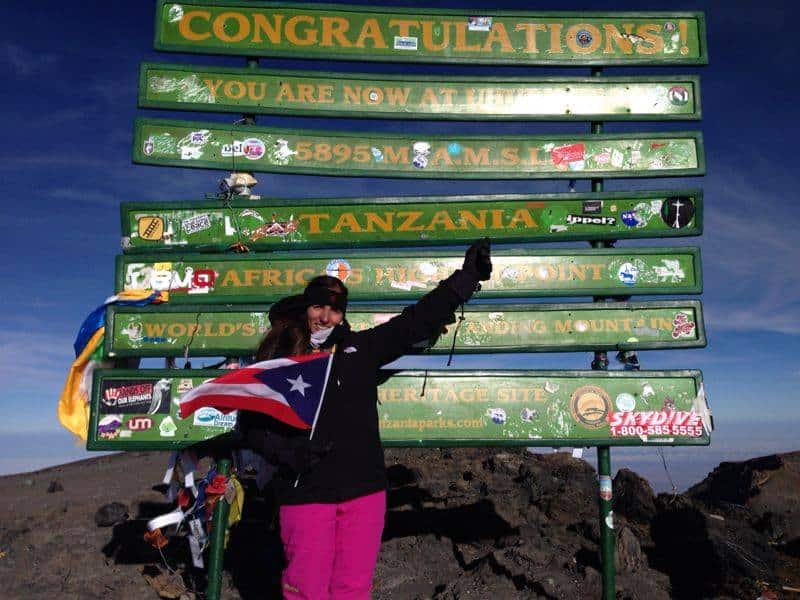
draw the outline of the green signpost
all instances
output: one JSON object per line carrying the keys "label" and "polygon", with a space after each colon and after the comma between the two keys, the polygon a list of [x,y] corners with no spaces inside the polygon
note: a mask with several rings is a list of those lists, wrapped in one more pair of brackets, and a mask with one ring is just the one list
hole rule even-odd
{"label": "green signpost", "polygon": [[520,12],[490,10],[478,15],[453,10],[313,4],[248,2],[219,0],[176,3],[171,0],[160,0],[157,6],[155,49],[180,52],[371,61],[433,62],[480,64],[552,65],[625,65],[706,64],[705,17],[699,12],[638,12],[618,13]]}
{"label": "green signpost", "polygon": [[497,119],[584,120],[588,118],[607,120],[638,120],[699,119],[701,114],[699,77],[695,76],[589,78],[585,77],[499,77],[485,78],[426,76],[410,73],[406,75],[348,74],[321,72],[264,70],[153,63],[141,63],[139,83],[139,106],[146,108],[240,113],[244,112],[293,115],[406,119],[458,119],[493,120]]}
{"label": "green signpost", "polygon": [[[386,446],[579,446],[708,445],[711,428],[699,371],[620,372],[493,370],[470,372],[451,370],[443,371],[401,371],[378,387],[381,436]],[[101,370],[95,371],[88,448],[92,450],[148,450],[178,449],[215,436],[234,427],[236,412],[224,414],[214,408],[202,409],[182,420],[177,411],[181,395],[225,371],[171,370]]]}
{"label": "green signpost", "polygon": [[702,192],[698,190],[510,195],[316,199],[282,199],[242,197],[228,201],[210,200],[187,202],[129,202],[121,204],[122,248],[127,253],[185,250],[223,251],[235,244],[243,244],[252,250],[284,250],[298,248],[337,248],[417,244],[465,244],[482,235],[490,236],[494,243],[666,237],[699,235],[702,231]]}
{"label": "green signpost", "polygon": [[284,173],[348,176],[485,179],[692,176],[705,174],[702,133],[687,132],[587,135],[505,135],[479,136],[312,130],[137,118],[134,127],[132,154],[135,163],[152,165]]}
{"label": "green signpost", "polygon": [[[170,304],[238,303],[271,302],[290,294],[300,293],[311,278],[321,274],[330,274],[345,281],[353,300],[405,300],[419,298],[463,264],[463,251],[407,251],[373,250],[369,252],[334,253],[330,252],[247,254],[118,255],[116,269],[116,291],[152,289],[169,292]],[[481,296],[511,298],[553,296],[624,295],[700,293],[703,289],[699,249],[690,247],[610,249],[498,250],[491,256],[494,267],[491,279],[483,284]]]}
{"label": "green signpost", "polygon": [[[587,240],[592,249],[493,249],[494,272],[478,296],[519,302],[468,304],[459,325],[432,343],[431,353],[594,351],[593,371],[480,370],[406,371],[393,374],[379,387],[381,436],[386,446],[597,446],[603,600],[615,598],[611,446],[708,445],[712,426],[699,371],[639,371],[635,350],[703,347],[706,343],[701,304],[695,300],[627,302],[629,296],[702,292],[700,250],[690,247],[611,248],[617,240],[701,235],[703,228],[703,195],[699,189],[603,192],[604,178],[695,176],[705,174],[704,138],[697,131],[603,133],[603,121],[697,120],[702,116],[699,76],[677,74],[601,78],[602,66],[707,64],[705,16],[698,12],[616,12],[464,11],[234,0],[157,1],[154,45],[159,51],[243,55],[248,67],[142,63],[139,78],[139,106],[145,108],[243,114],[237,123],[136,119],[131,158],[138,164],[290,174],[443,179],[591,179],[591,193],[295,199],[224,195],[191,202],[127,202],[121,208],[123,255],[117,256],[115,290],[169,291],[167,303],[144,307],[107,307],[104,359],[192,356],[249,357],[268,328],[268,304],[300,291],[315,274],[339,276],[352,292],[347,316],[356,331],[379,325],[461,266],[463,250],[398,250],[406,246],[462,246],[486,235],[496,244]],[[181,395],[226,371],[158,369],[94,370],[88,445],[89,450],[178,450],[229,431],[238,416],[206,407],[185,420],[177,414]],[[295,129],[255,126],[255,114],[398,119],[591,121],[591,133],[516,135],[431,135],[404,128],[398,132]],[[257,57],[486,65],[592,66],[591,76],[421,75],[412,67],[399,74],[259,69]],[[216,503],[210,540],[207,599],[219,600],[228,502],[224,497]],[[526,298],[592,296],[593,303],[540,304]],[[618,350],[630,371],[608,371],[607,351]],[[227,478],[231,460],[218,456],[216,471]]]}
{"label": "green signpost", "polygon": [[[596,349],[621,350],[702,347],[706,344],[700,301],[669,301],[663,302],[597,304],[589,303],[547,304],[492,304],[466,305],[464,320],[458,328],[439,338],[427,352],[446,353],[452,350],[457,353],[587,351]],[[181,306],[159,307],[107,307],[104,355],[109,358],[127,357],[210,356],[251,356],[270,327],[264,306]],[[359,331],[379,325],[400,312],[399,306],[353,304],[348,309],[347,318],[353,329]]]}

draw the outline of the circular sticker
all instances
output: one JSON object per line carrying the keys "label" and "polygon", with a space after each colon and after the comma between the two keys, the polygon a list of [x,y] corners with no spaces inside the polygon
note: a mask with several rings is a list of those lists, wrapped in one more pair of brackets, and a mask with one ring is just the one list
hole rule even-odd
{"label": "circular sticker", "polygon": [[615,402],[617,409],[622,412],[630,412],[634,410],[635,406],[635,398],[632,394],[623,392],[617,395]]}
{"label": "circular sticker", "polygon": [[639,268],[629,262],[626,262],[621,265],[618,271],[618,278],[623,284],[631,286],[636,284],[639,273]]}
{"label": "circular sticker", "polygon": [[671,32],[675,31],[676,27],[675,23],[673,22],[666,22],[663,27],[666,32],[671,33]]}
{"label": "circular sticker", "polygon": [[621,213],[621,217],[624,224],[629,227],[635,227],[640,223],[637,217],[637,213],[634,211],[624,211]]}
{"label": "circular sticker", "polygon": [[677,197],[669,197],[662,205],[661,210],[661,216],[664,222],[672,228],[682,228],[690,223],[695,213],[695,208],[692,199],[688,197]]}
{"label": "circular sticker", "polygon": [[352,269],[348,261],[341,259],[333,259],[326,265],[326,274],[329,276],[335,277],[344,282],[348,279],[352,272]]}
{"label": "circular sticker", "polygon": [[588,30],[582,29],[577,32],[576,36],[576,40],[579,45],[584,48],[589,46],[592,44],[593,38],[592,34]]}
{"label": "circular sticker", "polygon": [[686,104],[689,100],[689,93],[687,89],[683,86],[674,86],[669,89],[668,93],[668,97],[671,103],[677,105],[682,105]]}
{"label": "circular sticker", "polygon": [[500,408],[487,408],[487,414],[495,424],[504,424],[506,421],[506,413],[504,409]]}
{"label": "circular sticker", "polygon": [[242,143],[242,152],[245,158],[251,160],[257,160],[263,157],[266,151],[266,147],[263,141],[257,138],[247,138]]}
{"label": "circular sticker", "polygon": [[576,421],[589,428],[599,428],[606,424],[608,415],[611,408],[611,402],[609,396],[602,388],[592,385],[579,387],[573,394],[570,403],[570,409],[572,416]]}

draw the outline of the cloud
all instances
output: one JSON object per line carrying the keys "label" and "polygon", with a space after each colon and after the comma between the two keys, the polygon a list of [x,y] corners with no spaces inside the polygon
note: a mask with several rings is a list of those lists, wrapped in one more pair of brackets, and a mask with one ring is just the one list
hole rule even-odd
{"label": "cloud", "polygon": [[737,165],[723,163],[717,166],[712,184],[706,191],[706,228],[702,246],[707,295],[705,320],[712,328],[741,331],[768,331],[795,335],[800,334],[800,280],[792,270],[800,261],[800,246],[794,242],[796,233],[800,228],[800,218],[781,201],[791,187],[786,180],[771,176],[772,166],[754,155],[750,168],[744,170]]}
{"label": "cloud", "polygon": [[52,69],[60,59],[59,55],[52,53],[32,52],[25,48],[12,42],[5,42],[0,47],[0,60],[5,63],[11,66],[16,73],[25,76],[29,76]]}

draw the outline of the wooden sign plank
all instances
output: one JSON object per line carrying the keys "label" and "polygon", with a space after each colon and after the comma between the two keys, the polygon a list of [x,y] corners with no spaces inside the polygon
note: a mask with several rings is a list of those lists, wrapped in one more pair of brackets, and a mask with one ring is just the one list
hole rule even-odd
{"label": "wooden sign plank", "polygon": [[[581,446],[709,445],[712,428],[703,391],[700,371],[670,371],[634,372],[489,370],[476,372],[450,371],[404,371],[393,375],[379,387],[379,419],[382,440],[386,446]],[[178,449],[228,431],[235,423],[236,413],[225,415],[214,409],[202,409],[184,420],[178,416],[178,403],[182,394],[225,371],[171,370],[96,370],[92,392],[88,450],[159,450]]]}
{"label": "wooden sign plank", "polygon": [[180,52],[345,60],[530,65],[642,65],[707,64],[707,56],[704,14],[697,12],[544,12],[487,10],[478,15],[455,10],[271,2],[213,1],[193,0],[187,3],[159,0],[156,11],[155,49]]}
{"label": "wooden sign plank", "polygon": [[282,250],[306,248],[339,248],[470,243],[479,236],[489,236],[497,243],[691,236],[702,234],[702,191],[697,190],[653,191],[511,195],[312,199],[239,198],[230,201],[206,200],[187,202],[125,202],[120,207],[123,250],[127,253],[162,251],[225,251],[234,244],[244,244],[252,250]]}
{"label": "wooden sign plank", "polygon": [[[452,350],[457,353],[522,352],[668,349],[706,346],[706,342],[700,301],[685,300],[662,302],[599,304],[593,303],[544,304],[469,304],[465,306],[464,319],[458,327],[453,326],[426,352],[442,354]],[[106,357],[252,356],[269,328],[268,311],[263,305],[245,306],[171,306],[167,305],[154,307],[107,307],[104,352]],[[401,306],[351,304],[347,312],[347,319],[353,329],[359,331],[381,324],[402,310]]]}
{"label": "wooden sign plank", "polygon": [[146,108],[237,113],[301,115],[323,117],[460,120],[588,120],[605,121],[628,120],[692,120],[701,118],[699,77],[674,75],[658,77],[453,77],[410,74],[392,75],[231,68],[144,62],[140,67],[138,94],[139,107]]}
{"label": "wooden sign plank", "polygon": [[[456,250],[407,251],[373,250],[368,252],[237,254],[119,255],[116,264],[116,291],[150,289],[170,291],[170,304],[241,303],[270,302],[302,291],[308,280],[317,275],[330,274],[343,280],[349,288],[351,300],[407,300],[419,298],[463,264],[463,252]],[[699,249],[690,247],[649,248],[593,249],[499,250],[492,253],[494,269],[491,279],[484,284],[479,297],[610,296],[653,294],[693,294],[703,291]]]}
{"label": "wooden sign plank", "polygon": [[489,179],[659,177],[705,174],[705,163],[701,132],[637,133],[615,134],[448,136],[423,134],[325,131],[136,118],[134,129],[132,155],[134,163],[162,166],[341,176]]}

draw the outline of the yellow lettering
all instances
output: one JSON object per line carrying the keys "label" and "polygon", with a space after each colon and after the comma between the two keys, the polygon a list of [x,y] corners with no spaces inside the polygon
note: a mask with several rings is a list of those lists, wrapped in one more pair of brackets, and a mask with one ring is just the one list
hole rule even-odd
{"label": "yellow lettering", "polygon": [[492,25],[483,47],[483,51],[491,51],[494,43],[499,43],[500,45],[501,52],[514,52],[514,49],[511,43],[504,25],[502,22],[496,22]]}
{"label": "yellow lettering", "polygon": [[441,225],[445,230],[449,231],[458,229],[447,211],[442,210],[435,213],[426,229],[431,231],[435,229],[437,225]]}
{"label": "yellow lettering", "polygon": [[487,225],[486,221],[487,211],[482,209],[478,211],[478,216],[476,216],[474,212],[467,210],[459,210],[459,221],[460,219],[462,229],[467,229],[470,225],[475,228],[481,230],[485,230]]}
{"label": "yellow lettering", "polygon": [[347,39],[344,34],[349,28],[349,22],[346,18],[340,17],[326,17],[321,17],[322,29],[322,39],[320,45],[324,47],[330,46],[334,46],[334,38],[339,45],[343,48],[353,46]]}
{"label": "yellow lettering", "polygon": [[456,34],[456,41],[454,49],[455,51],[466,52],[480,52],[481,48],[480,44],[475,44],[471,46],[467,45],[466,40],[468,23],[464,22],[455,22]]}
{"label": "yellow lettering", "polygon": [[271,15],[274,19],[274,24],[270,24],[267,19],[265,14],[259,13],[253,14],[253,32],[252,41],[262,43],[261,32],[265,34],[271,44],[279,45],[281,41],[281,25],[284,15],[275,13]]}
{"label": "yellow lettering", "polygon": [[221,80],[216,80],[216,81],[209,79],[205,79],[204,82],[207,86],[211,96],[212,100],[216,99],[218,89],[222,85],[223,81]]}
{"label": "yellow lettering", "polygon": [[[248,97],[252,100],[261,100],[265,98],[266,94],[266,82],[262,82],[258,83],[254,81],[249,81],[247,85],[248,93]],[[259,91],[260,89],[260,94],[256,92],[256,85],[258,85]]]}
{"label": "yellow lettering", "polygon": [[210,21],[210,12],[203,10],[192,10],[186,12],[180,20],[178,26],[178,31],[183,38],[193,41],[201,41],[211,37],[211,33],[207,31],[200,33],[192,29],[192,21],[196,19],[204,20],[206,23]]}
{"label": "yellow lettering", "polygon": [[523,208],[516,210],[507,227],[512,228],[516,227],[517,223],[522,223],[526,228],[533,229],[539,228],[537,224],[528,210]]}
{"label": "yellow lettering", "polygon": [[343,91],[345,104],[361,104],[361,86],[357,86],[354,88],[349,85],[345,85]]}
{"label": "yellow lettering", "polygon": [[291,84],[286,82],[282,82],[279,89],[276,99],[277,102],[287,101],[288,102],[295,102],[295,98],[293,90]]}
{"label": "yellow lettering", "polygon": [[540,31],[544,32],[546,29],[545,25],[540,23],[522,23],[516,25],[515,30],[518,31],[525,31],[526,43],[524,51],[528,53],[537,53],[539,52],[537,44],[536,32]]}
{"label": "yellow lettering", "polygon": [[552,53],[563,53],[563,48],[561,44],[561,36],[563,28],[563,25],[559,23],[553,23],[546,25],[550,30],[550,46],[549,51]]}
{"label": "yellow lettering", "polygon": [[393,227],[393,212],[384,213],[385,217],[382,221],[380,217],[377,213],[368,212],[365,213],[366,221],[366,231],[370,232],[375,231],[375,226],[382,231],[391,232]]}
{"label": "yellow lettering", "polygon": [[[223,89],[227,97],[235,99],[241,99],[246,93],[246,86],[240,81],[234,80],[226,82]],[[236,91],[233,90],[235,85]]]}
{"label": "yellow lettering", "polygon": [[223,277],[220,285],[223,287],[231,286],[236,287],[241,287],[242,285],[241,281],[239,278],[238,273],[232,269],[227,271]]}
{"label": "yellow lettering", "polygon": [[398,36],[406,37],[411,35],[411,27],[419,28],[419,20],[394,19],[389,20],[389,28],[398,27]]}
{"label": "yellow lettering", "polygon": [[422,211],[401,211],[397,213],[398,217],[405,218],[404,222],[398,226],[397,231],[421,231],[425,228],[423,225],[413,226],[416,221],[423,215]]}
{"label": "yellow lettering", "polygon": [[396,105],[405,106],[410,92],[410,88],[391,88],[386,88],[386,96],[388,97],[390,105],[394,106]]}
{"label": "yellow lettering", "polygon": [[387,48],[387,45],[384,39],[378,23],[375,18],[367,18],[365,20],[358,38],[355,43],[356,47],[364,48],[366,40],[368,39],[372,40],[372,48]]}
{"label": "yellow lettering", "polygon": [[330,220],[330,215],[326,213],[312,213],[308,214],[302,214],[298,216],[298,220],[308,220],[308,234],[319,234],[322,232],[320,223],[322,219]]}
{"label": "yellow lettering", "polygon": [[[441,27],[438,23],[431,21],[422,21],[422,42],[425,49],[432,51],[441,51],[447,48],[450,43],[449,26],[449,22],[443,22]],[[443,31],[442,41],[437,44],[434,43],[434,27],[435,25],[438,31]]]}
{"label": "yellow lettering", "polygon": [[[223,42],[232,43],[241,41],[247,37],[250,33],[250,22],[244,14],[235,12],[223,12],[214,19],[213,30],[216,37]],[[228,34],[226,30],[227,24],[231,19],[237,22],[238,27],[234,34]]]}
{"label": "yellow lettering", "polygon": [[[614,44],[625,54],[632,54],[632,43],[622,35],[615,25],[609,23],[604,25],[605,35],[605,41],[604,54],[614,54]],[[623,26],[629,34],[633,24],[624,24]]]}
{"label": "yellow lettering", "polygon": [[343,228],[347,228],[352,232],[359,233],[363,231],[352,212],[346,212],[341,214],[337,222],[331,230],[332,233],[337,233],[341,232]]}
{"label": "yellow lettering", "polygon": [[286,39],[292,44],[300,46],[308,46],[316,44],[317,40],[317,29],[309,28],[298,34],[297,28],[299,23],[307,23],[314,26],[314,18],[308,15],[294,15],[286,21],[285,30]]}
{"label": "yellow lettering", "polygon": [[654,54],[662,52],[664,48],[664,43],[660,33],[660,25],[656,24],[643,24],[637,30],[637,34],[644,38],[644,42],[637,44],[636,47],[637,52],[641,54]]}
{"label": "yellow lettering", "polygon": [[429,105],[430,106],[435,106],[439,104],[439,101],[437,96],[433,89],[427,86],[423,92],[419,103],[423,106]]}

